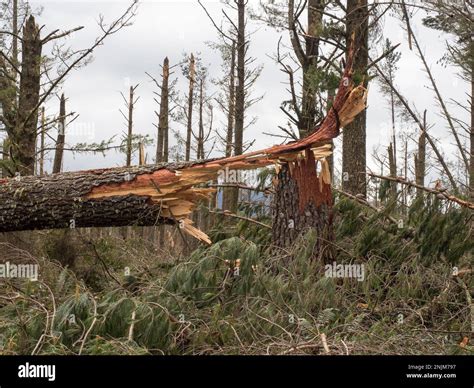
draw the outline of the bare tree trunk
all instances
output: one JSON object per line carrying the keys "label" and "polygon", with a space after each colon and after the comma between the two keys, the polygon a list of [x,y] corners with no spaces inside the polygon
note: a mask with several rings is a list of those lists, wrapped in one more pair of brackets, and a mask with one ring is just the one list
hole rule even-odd
{"label": "bare tree trunk", "polygon": [[[389,173],[391,177],[397,177],[397,169],[395,159],[396,158],[394,149],[393,147],[393,143],[390,143],[388,148],[389,164]],[[397,196],[397,186],[396,182],[390,182],[391,199],[396,202]]]}
{"label": "bare tree trunk", "polygon": [[46,122],[45,113],[45,109],[46,108],[42,107],[41,112],[41,125],[40,140],[39,161],[39,175],[42,176],[44,175],[44,162],[45,140]]}
{"label": "bare tree trunk", "polygon": [[192,53],[190,57],[189,72],[189,91],[188,100],[187,123],[187,134],[186,141],[185,160],[188,161],[190,160],[191,149],[192,131],[193,104],[194,93],[195,73],[195,58]]}
{"label": "bare tree trunk", "polygon": [[197,160],[201,160],[205,158],[204,151],[204,127],[203,116],[204,102],[203,79],[200,80],[199,99],[199,120],[198,127],[197,150]]}
{"label": "bare tree trunk", "polygon": [[[404,149],[404,179],[408,181],[408,139],[405,140]],[[403,191],[403,196],[404,212],[408,213],[408,192],[406,188]]]}
{"label": "bare tree trunk", "polygon": [[317,81],[319,50],[319,45],[320,41],[319,37],[322,31],[322,23],[324,4],[323,0],[308,0],[308,30],[306,40],[306,53],[305,60],[303,64],[303,84],[302,105],[301,112],[302,116],[298,124],[300,138],[304,138],[315,127],[318,114],[316,104],[316,98],[318,86]]}
{"label": "bare tree trunk", "polygon": [[133,123],[133,117],[134,95],[134,87],[130,86],[129,94],[128,111],[128,122],[127,145],[126,164],[129,168],[131,166],[132,150]]}
{"label": "bare tree trunk", "polygon": [[235,139],[234,143],[235,147],[235,155],[241,155],[243,152],[243,135],[244,127],[245,105],[245,64],[246,50],[245,21],[245,14],[246,0],[237,0],[238,18],[237,45],[237,83],[236,90],[235,119]]}
{"label": "bare tree trunk", "polygon": [[[247,50],[245,30],[245,24],[246,0],[237,0],[238,21],[237,26],[237,80],[235,100],[235,117],[234,140],[234,155],[241,155],[243,152],[243,137],[245,117],[245,61]],[[239,188],[229,188],[228,193],[228,208],[231,212],[236,213],[238,209],[239,195]]]}
{"label": "bare tree trunk", "polygon": [[66,102],[64,94],[62,94],[60,101],[59,121],[58,128],[58,135],[56,143],[56,147],[55,156],[54,160],[52,173],[57,173],[61,172],[62,166],[65,141],[66,114]]}
{"label": "bare tree trunk", "polygon": [[168,162],[168,153],[169,109],[169,59],[166,57],[163,64],[163,70],[162,81],[161,94],[160,109],[158,131],[158,136],[156,156],[156,162]]}
{"label": "bare tree trunk", "polygon": [[[343,162],[342,169],[343,173],[342,182],[343,190],[353,195],[362,194],[365,198],[367,193],[366,182],[366,112],[364,111],[345,129],[343,137]],[[355,57],[354,62],[355,80],[360,82],[363,78],[366,85],[368,60],[368,13],[367,0],[348,0],[347,5],[346,28],[346,40],[348,47],[353,34],[355,38]]]}
{"label": "bare tree trunk", "polygon": [[[230,157],[232,155],[232,151],[234,147],[233,141],[235,121],[235,92],[236,94],[235,84],[236,51],[236,44],[234,40],[232,46],[231,59],[229,75],[229,101],[227,122],[226,145],[226,157]],[[236,209],[235,202],[236,193],[236,188],[224,188],[222,192],[223,193],[222,200],[222,209],[231,211]]]}
{"label": "bare tree trunk", "polygon": [[[426,140],[425,131],[421,131],[418,140],[418,150],[415,156],[415,180],[417,185],[424,187],[425,183],[424,184],[426,171]],[[417,197],[421,197],[423,194],[423,190],[417,188]],[[426,111],[425,109],[423,123],[425,130],[426,128]]]}
{"label": "bare tree trunk", "polygon": [[[18,33],[18,0],[13,0],[12,7],[12,31],[13,35],[12,40],[12,60],[13,64],[17,67],[18,63],[18,37],[17,39]],[[16,78],[16,71],[15,74],[15,80]]]}
{"label": "bare tree trunk", "polygon": [[470,199],[474,202],[474,69],[471,69],[471,91],[470,110],[471,116],[470,139],[470,160],[469,177],[469,181]]}
{"label": "bare tree trunk", "polygon": [[35,22],[35,18],[30,15],[23,29],[22,50],[22,62],[20,80],[20,91],[17,118],[13,132],[10,137],[11,145],[11,153],[16,170],[22,175],[33,175],[34,173],[38,116],[36,109],[39,101],[40,83],[40,70],[42,47],[42,42],[40,38],[40,31]]}
{"label": "bare tree trunk", "polygon": [[233,145],[233,140],[235,120],[235,78],[236,56],[236,45],[235,40],[232,45],[231,60],[229,74],[229,101],[227,122],[226,145],[226,151],[225,153],[226,157],[230,157],[232,155]]}

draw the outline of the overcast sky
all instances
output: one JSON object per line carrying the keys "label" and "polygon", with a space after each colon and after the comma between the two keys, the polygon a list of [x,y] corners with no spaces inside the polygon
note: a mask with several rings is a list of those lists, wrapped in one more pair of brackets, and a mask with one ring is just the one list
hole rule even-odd
{"label": "overcast sky", "polygon": [[[68,98],[68,111],[75,111],[81,115],[66,131],[66,141],[70,145],[80,142],[98,142],[123,133],[126,125],[118,110],[124,106],[120,92],[126,93],[130,84],[140,84],[137,93],[140,97],[135,112],[135,133],[156,135],[154,110],[158,109],[153,99],[153,85],[144,72],[149,72],[159,77],[161,64],[165,56],[169,57],[171,65],[178,63],[184,52],[200,52],[204,63],[210,65],[210,74],[214,77],[219,76],[221,61],[219,53],[209,48],[205,42],[217,40],[217,33],[196,1],[141,1],[133,25],[108,38],[105,43],[94,52],[94,60],[89,65],[70,74],[64,85],[64,91]],[[262,132],[279,133],[278,126],[287,123],[284,115],[279,109],[281,101],[287,98],[284,75],[269,57],[276,51],[278,39],[282,35],[287,39],[286,33],[281,33],[249,19],[248,30],[253,31],[250,46],[250,54],[256,58],[255,63],[264,65],[262,74],[255,86],[255,95],[264,95],[264,99],[252,108],[250,115],[259,117],[257,123],[245,132],[245,141],[256,140],[253,149],[263,148],[279,140],[265,135]],[[37,23],[45,26],[45,32],[57,29],[65,30],[81,25],[86,27],[72,36],[66,43],[75,49],[88,48],[100,33],[97,22],[100,13],[110,22],[121,14],[127,6],[127,1],[62,1],[30,1],[35,6],[43,6],[43,11]],[[415,52],[408,49],[406,36],[395,19],[386,16],[384,26],[384,35],[394,43],[401,43],[400,49],[402,53],[396,82],[403,94],[408,97],[420,112],[428,108],[428,121],[437,125],[430,131],[439,138],[446,154],[453,151],[444,120],[439,116],[433,93],[429,90],[427,76],[422,70],[422,64]],[[453,98],[463,101],[468,90],[466,85],[455,76],[455,69],[443,67],[437,63],[444,54],[445,38],[441,33],[420,26],[420,14],[415,16],[414,28],[437,80],[439,87],[446,99]],[[368,144],[367,151],[369,159],[374,146],[386,147],[390,134],[390,115],[386,101],[380,93],[375,81],[369,87],[367,138]],[[63,170],[73,170],[124,165],[124,155],[114,151],[105,156],[97,155],[74,156],[67,151]],[[217,1],[204,1],[210,12],[219,20],[221,4]],[[47,106],[47,114],[57,114],[59,103],[53,98]],[[413,130],[417,127],[409,122],[399,123],[399,129]],[[148,161],[152,161],[155,151],[150,147],[148,151]],[[214,126],[224,128],[224,122],[219,118]],[[375,57],[380,48],[372,47],[371,55]],[[186,87],[182,78],[178,86],[184,92]],[[259,0],[249,0],[253,6],[257,6]],[[51,47],[45,47],[45,53],[49,51]]]}

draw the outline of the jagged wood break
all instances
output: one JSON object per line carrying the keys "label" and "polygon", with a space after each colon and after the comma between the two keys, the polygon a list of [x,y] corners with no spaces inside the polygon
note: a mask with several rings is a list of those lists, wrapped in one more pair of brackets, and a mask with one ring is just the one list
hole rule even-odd
{"label": "jagged wood break", "polygon": [[[41,177],[29,176],[0,180],[0,232],[77,227],[106,227],[131,225],[148,226],[179,221],[184,231],[202,241],[211,243],[206,234],[193,227],[189,217],[196,204],[203,199],[208,199],[214,189],[198,187],[204,183],[216,179],[220,169],[252,169],[272,165],[289,164],[296,180],[302,183],[300,187],[300,202],[322,197],[315,191],[326,190],[331,181],[325,158],[332,154],[331,145],[327,143],[339,134],[339,129],[353,120],[365,107],[367,92],[362,86],[354,87],[352,83],[349,60],[332,108],[319,128],[312,134],[303,140],[233,157],[195,162],[159,164],[151,166],[103,169],[57,174]],[[323,167],[319,176],[314,167],[315,161],[319,161]]]}

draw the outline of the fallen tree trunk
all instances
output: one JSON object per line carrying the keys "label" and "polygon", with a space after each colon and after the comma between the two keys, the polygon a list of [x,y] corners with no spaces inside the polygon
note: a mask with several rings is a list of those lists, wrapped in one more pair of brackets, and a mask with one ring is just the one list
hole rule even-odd
{"label": "fallen tree trunk", "polygon": [[[233,157],[196,162],[161,164],[150,166],[104,169],[56,174],[42,177],[29,176],[0,180],[0,232],[46,229],[92,227],[107,227],[131,225],[148,226],[166,223],[178,223],[184,231],[202,241],[210,243],[209,239],[204,233],[193,227],[189,217],[194,207],[200,200],[209,198],[214,189],[201,187],[205,183],[214,180],[226,169],[252,169],[282,163],[296,169],[311,154],[311,162],[324,159],[333,152],[328,142],[338,134],[340,128],[347,124],[365,108],[366,91],[362,86],[354,87],[350,79],[350,68],[347,67],[332,109],[317,131],[303,140]],[[303,185],[310,190],[328,183],[328,176],[319,175],[314,171],[310,178],[319,180],[319,184]],[[300,191],[300,198],[309,198],[313,194]]]}

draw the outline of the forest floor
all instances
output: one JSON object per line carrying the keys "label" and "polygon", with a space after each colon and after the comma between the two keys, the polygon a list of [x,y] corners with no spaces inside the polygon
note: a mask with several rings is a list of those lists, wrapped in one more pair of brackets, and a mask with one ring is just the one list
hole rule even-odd
{"label": "forest floor", "polygon": [[328,277],[328,267],[313,254],[317,236],[312,232],[306,233],[291,249],[276,251],[270,244],[270,230],[242,221],[232,224],[227,220],[220,220],[209,234],[214,242],[210,247],[199,246],[188,254],[181,254],[180,236],[168,225],[163,238],[170,242],[172,233],[177,244],[161,249],[143,237],[143,229],[135,228],[128,237],[100,235],[93,230],[30,232],[6,236],[0,246],[0,262],[37,264],[39,269],[38,281],[0,278],[0,354],[326,354],[330,355],[357,354],[413,355],[418,354],[474,354],[474,309],[472,298],[474,292],[472,227],[469,213],[454,207],[447,207],[436,200],[415,203],[404,216],[406,226],[391,225],[383,214],[375,214],[349,200],[340,199],[337,203],[335,224],[335,263],[354,269],[351,277]]}

